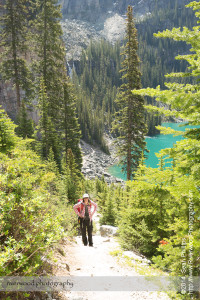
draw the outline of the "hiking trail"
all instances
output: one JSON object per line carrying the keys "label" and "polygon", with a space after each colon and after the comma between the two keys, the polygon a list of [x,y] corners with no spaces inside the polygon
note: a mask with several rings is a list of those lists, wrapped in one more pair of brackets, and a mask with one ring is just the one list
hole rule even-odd
{"label": "hiking trail", "polygon": [[[93,247],[85,246],[82,243],[81,235],[76,237],[76,242],[72,244],[67,246],[66,258],[68,258],[70,267],[70,276],[88,276],[92,277],[99,276],[140,276],[134,269],[125,264],[125,261],[120,263],[117,260],[117,258],[111,255],[110,252],[116,250],[120,250],[120,247],[115,237],[102,237],[99,233],[99,229],[98,216],[95,215],[94,218],[96,224],[97,230],[96,235],[93,235],[93,241],[94,245]],[[110,300],[169,300],[170,299],[165,292],[129,291],[106,291],[106,287],[104,291],[74,291],[64,292],[66,299],[73,300],[101,300],[103,299]]]}

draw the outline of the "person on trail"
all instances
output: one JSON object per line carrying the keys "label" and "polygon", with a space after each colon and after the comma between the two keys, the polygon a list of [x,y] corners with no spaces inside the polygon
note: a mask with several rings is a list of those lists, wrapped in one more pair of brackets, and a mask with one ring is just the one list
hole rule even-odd
{"label": "person on trail", "polygon": [[[88,194],[84,194],[82,198],[84,198],[83,199],[73,206],[73,208],[75,212],[80,218],[80,226],[82,237],[82,239],[84,246],[87,246],[89,242],[89,246],[93,247],[92,233],[93,227],[92,218],[97,208],[97,204],[91,200],[90,201],[89,196]],[[88,237],[87,239],[86,232],[86,228],[87,230]],[[93,206],[93,211],[92,209]]]}

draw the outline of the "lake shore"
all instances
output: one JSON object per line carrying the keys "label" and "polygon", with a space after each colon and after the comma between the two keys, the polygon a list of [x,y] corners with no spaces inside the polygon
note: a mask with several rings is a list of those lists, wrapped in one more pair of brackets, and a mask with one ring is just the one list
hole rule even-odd
{"label": "lake shore", "polygon": [[80,146],[83,154],[83,161],[82,172],[85,177],[89,179],[93,180],[97,178],[101,179],[103,176],[105,181],[109,184],[113,183],[117,183],[124,184],[124,180],[115,176],[114,176],[108,172],[109,167],[113,165],[117,164],[117,159],[115,156],[114,146],[113,144],[114,138],[111,138],[113,137],[107,135],[105,138],[107,144],[110,152],[111,154],[109,155],[105,153],[98,147],[93,146],[81,140]]}
{"label": "lake shore", "polygon": [[[114,143],[114,138],[110,135],[106,135],[105,138],[107,144],[111,155],[106,154],[98,147],[92,146],[88,144],[81,140],[81,147],[83,154],[83,163],[82,172],[86,178],[91,179],[95,179],[96,177],[100,179],[104,176],[105,181],[110,184],[111,183],[119,183],[124,184],[126,180],[126,174],[122,173],[120,166],[118,166],[118,161],[116,157],[115,158],[116,151]],[[159,161],[155,154],[159,152],[161,149],[174,147],[172,145],[183,138],[183,136],[178,136],[158,134],[152,137],[147,136],[145,139],[147,143],[147,148],[150,152],[146,161],[147,167],[157,168],[159,164]],[[184,131],[189,126],[179,127],[182,122],[165,122],[160,125],[167,127],[171,127],[172,129]]]}

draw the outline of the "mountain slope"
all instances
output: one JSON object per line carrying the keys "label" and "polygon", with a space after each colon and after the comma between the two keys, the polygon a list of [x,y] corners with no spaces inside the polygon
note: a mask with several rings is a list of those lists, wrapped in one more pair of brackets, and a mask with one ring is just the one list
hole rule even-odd
{"label": "mountain slope", "polygon": [[[60,5],[61,3],[63,16],[62,25],[68,61],[72,60],[74,61],[79,60],[82,49],[87,47],[91,39],[98,40],[96,39],[104,38],[112,43],[123,39],[125,31],[126,10],[128,5],[133,5],[134,16],[136,20],[137,27],[139,27],[138,35],[146,36],[146,28],[151,34],[151,40],[153,37],[153,32],[155,32],[162,29],[185,25],[190,21],[190,17],[194,19],[194,14],[189,13],[190,10],[185,8],[185,5],[189,3],[189,0],[137,0],[120,0],[122,1],[110,0],[107,1],[103,0],[59,0]],[[184,14],[189,16],[186,23],[184,22],[182,13],[186,10],[189,12]],[[155,27],[155,14],[159,14],[161,19],[156,18],[157,23]],[[165,20],[162,18],[166,16]]]}
{"label": "mountain slope", "polygon": [[[124,15],[129,4],[133,6],[134,13],[136,17],[145,15],[159,9],[163,9],[167,8],[169,1],[163,0],[120,0],[122,1],[116,0],[60,0],[59,2],[62,6],[63,18],[76,19],[93,23],[100,23],[100,21],[105,20],[108,16],[116,13],[120,15]],[[178,0],[178,5],[183,5],[189,1],[183,0]]]}
{"label": "mountain slope", "polygon": [[[120,42],[114,44],[114,41],[118,38],[117,31],[124,36],[118,22],[114,23],[113,20],[117,16],[123,20],[125,29],[125,17],[118,15],[106,19],[103,32],[105,33],[106,23],[108,29],[107,36],[98,29],[97,24],[92,25],[93,32],[98,32],[95,37],[95,41],[87,40],[88,45],[81,55],[80,54],[84,46],[79,44],[79,56],[76,51],[72,51],[73,57],[77,54],[76,61],[72,60],[75,67],[77,76],[73,78],[78,92],[78,97],[77,110],[83,138],[90,143],[96,142],[105,148],[102,137],[105,130],[110,130],[112,120],[112,116],[115,110],[114,100],[115,100],[117,88],[121,85],[120,76]],[[195,19],[192,10],[188,9],[177,0],[169,0],[165,9],[161,9],[157,11],[153,11],[151,15],[148,15],[137,23],[139,47],[139,56],[141,61],[142,83],[143,87],[155,87],[161,84],[161,88],[165,88],[164,83],[165,79],[164,75],[173,71],[177,72],[186,70],[187,64],[181,61],[176,61],[174,58],[177,54],[188,53],[189,49],[185,43],[175,42],[168,40],[155,39],[153,33],[163,29],[187,25],[190,29],[195,23]],[[148,128],[148,135],[154,135],[159,132],[154,127],[161,123],[161,118],[147,113],[145,117]],[[77,20],[68,20],[69,23],[74,22],[80,29],[84,26],[80,22],[84,23],[85,29],[88,22]],[[102,36],[113,43],[106,41],[97,42]],[[148,97],[147,102],[155,105],[154,100]],[[76,36],[80,35],[79,43],[82,36],[80,31],[76,31]],[[112,38],[111,32],[114,33]],[[70,45],[70,41],[66,44]],[[68,56],[69,61],[71,56]]]}

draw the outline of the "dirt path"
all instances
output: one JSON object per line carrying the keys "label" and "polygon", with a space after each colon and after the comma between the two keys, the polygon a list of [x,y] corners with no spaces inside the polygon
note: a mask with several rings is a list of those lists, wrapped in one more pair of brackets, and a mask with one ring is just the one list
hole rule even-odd
{"label": "dirt path", "polygon": [[[99,276],[133,276],[138,275],[134,269],[129,267],[120,265],[117,261],[116,257],[111,256],[109,252],[120,248],[116,240],[112,237],[101,237],[100,235],[96,235],[93,237],[94,247],[84,246],[82,243],[80,236],[76,238],[76,243],[72,244],[68,249],[68,257],[71,263],[70,266],[70,276],[88,276],[92,277]],[[93,291],[87,292],[83,291],[77,292],[73,291],[69,292],[65,292],[66,299],[73,300],[100,300],[104,299],[109,300],[130,300],[128,299],[137,300],[169,300],[170,298],[164,293],[153,292],[135,291],[108,291]]]}

